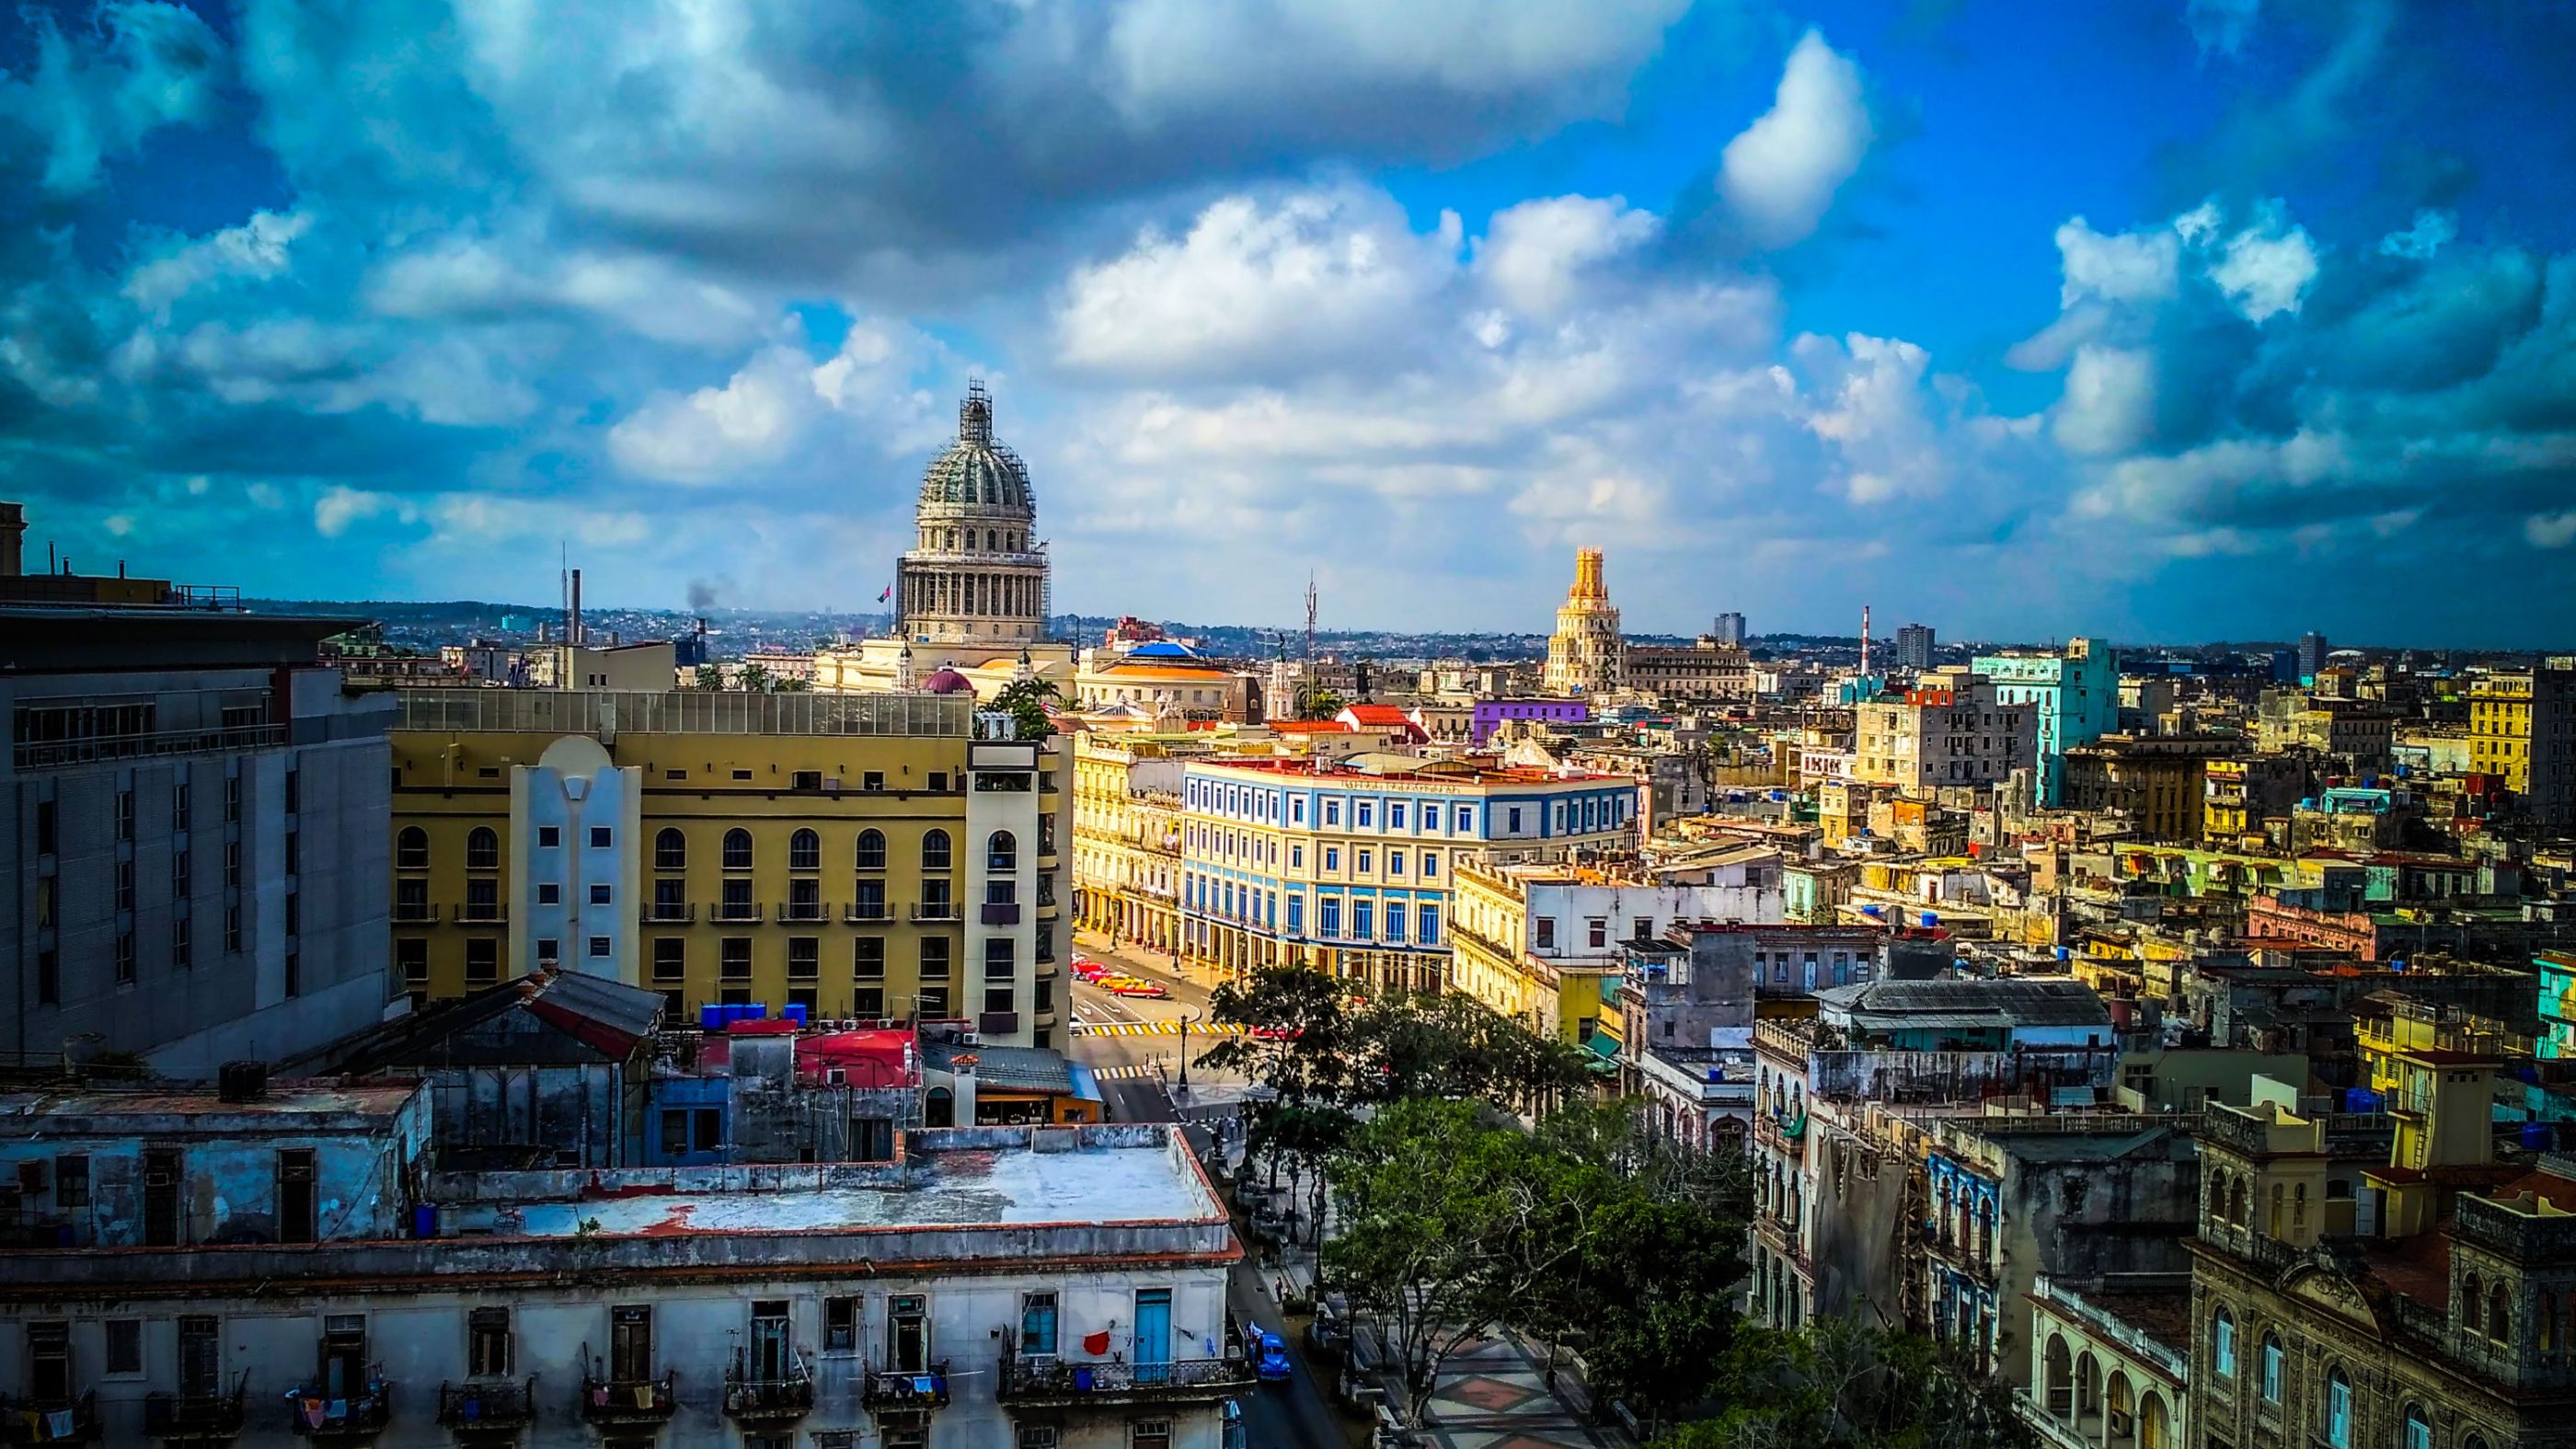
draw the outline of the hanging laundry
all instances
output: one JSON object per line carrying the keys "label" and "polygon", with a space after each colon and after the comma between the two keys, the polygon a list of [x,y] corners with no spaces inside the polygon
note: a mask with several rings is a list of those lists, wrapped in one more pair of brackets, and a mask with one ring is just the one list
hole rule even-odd
{"label": "hanging laundry", "polygon": [[1096,1356],[1106,1354],[1109,1350],[1111,1335],[1106,1330],[1085,1336],[1082,1341],[1083,1349],[1088,1354]]}
{"label": "hanging laundry", "polygon": [[67,1440],[73,1437],[75,1430],[73,1413],[68,1410],[59,1410],[49,1413],[47,1420],[47,1426],[51,1437],[60,1440]]}
{"label": "hanging laundry", "polygon": [[636,1408],[649,1411],[655,1407],[655,1389],[650,1385],[643,1385],[634,1388],[634,1399]]}

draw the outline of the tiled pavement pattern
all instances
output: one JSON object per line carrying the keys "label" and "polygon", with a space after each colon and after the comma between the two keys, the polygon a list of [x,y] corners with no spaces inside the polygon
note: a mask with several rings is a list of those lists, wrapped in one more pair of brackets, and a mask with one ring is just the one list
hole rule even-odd
{"label": "tiled pavement pattern", "polygon": [[[1543,1352],[1512,1333],[1468,1341],[1446,1362],[1432,1396],[1428,1424],[1419,1434],[1423,1444],[1441,1449],[1626,1449],[1634,1442],[1617,1425],[1587,1426],[1580,1412],[1546,1390]],[[1573,1374],[1560,1370],[1559,1384],[1571,1387]]]}

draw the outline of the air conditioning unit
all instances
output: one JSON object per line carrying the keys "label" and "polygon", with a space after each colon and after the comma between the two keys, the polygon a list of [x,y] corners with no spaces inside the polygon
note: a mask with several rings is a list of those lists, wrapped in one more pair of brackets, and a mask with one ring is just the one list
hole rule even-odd
{"label": "air conditioning unit", "polygon": [[847,1085],[847,1074],[844,1068],[832,1068],[827,1070],[827,1083],[831,1085]]}

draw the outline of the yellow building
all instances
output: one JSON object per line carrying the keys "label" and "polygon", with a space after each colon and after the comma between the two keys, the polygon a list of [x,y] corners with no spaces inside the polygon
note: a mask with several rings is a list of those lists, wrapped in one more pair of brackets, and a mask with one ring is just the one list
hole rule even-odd
{"label": "yellow building", "polygon": [[1181,784],[1183,760],[1208,753],[1213,743],[1202,734],[1084,734],[1074,743],[1073,878],[1077,920],[1081,926],[1162,952],[1174,952],[1180,939],[1179,895],[1182,824]]}
{"label": "yellow building", "polygon": [[2576,673],[2557,670],[2496,671],[2470,683],[2471,767],[2477,773],[2501,776],[2509,790],[2524,800],[2525,808],[2551,824],[2567,824],[2576,809],[2576,714]]}
{"label": "yellow building", "polygon": [[972,701],[959,696],[404,690],[395,734],[393,970],[416,1000],[453,996],[541,967],[582,970],[662,991],[677,1016],[711,1003],[797,1004],[826,1019],[972,1019],[993,1042],[1049,1046],[1062,1039],[1059,744],[970,739]]}
{"label": "yellow building", "polygon": [[1604,579],[1603,552],[1595,548],[1578,549],[1576,576],[1563,605],[1559,608],[1543,675],[1545,691],[1554,696],[1609,694],[1625,688],[1625,646],[1618,609],[1610,603]]}

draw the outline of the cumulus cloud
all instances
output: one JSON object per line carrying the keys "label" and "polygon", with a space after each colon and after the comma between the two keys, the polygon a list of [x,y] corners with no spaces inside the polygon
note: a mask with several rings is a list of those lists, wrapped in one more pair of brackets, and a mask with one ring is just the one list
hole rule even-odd
{"label": "cumulus cloud", "polygon": [[2154,358],[2145,350],[2086,345],[2077,349],[2051,426],[2056,440],[2071,452],[2087,456],[2124,453],[2144,443],[2153,431],[2155,392]]}
{"label": "cumulus cloud", "polygon": [[2417,211],[2412,227],[2383,237],[2378,248],[2383,255],[2419,260],[2429,259],[2457,235],[2456,215],[2447,211],[2429,208]]}
{"label": "cumulus cloud", "polygon": [[153,256],[135,266],[124,284],[124,296],[164,321],[174,303],[199,288],[235,279],[258,281],[273,278],[288,270],[290,246],[310,229],[314,220],[309,213],[280,214],[263,209],[242,225],[224,229],[203,240],[166,242]]}
{"label": "cumulus cloud", "polygon": [[1628,207],[1624,197],[1565,196],[1523,202],[1496,213],[1475,249],[1475,267],[1504,302],[1524,316],[1549,320],[1562,314],[1591,270],[1638,247],[1656,234],[1660,221],[1650,213]]}
{"label": "cumulus cloud", "polygon": [[1859,68],[1848,56],[1832,51],[1818,31],[1809,30],[1791,50],[1771,108],[1724,147],[1717,187],[1746,233],[1758,246],[1779,247],[1802,239],[1814,232],[1838,191],[1857,171],[1874,135]]}
{"label": "cumulus cloud", "polygon": [[2254,223],[2228,238],[2208,275],[2237,306],[2248,321],[2259,323],[2282,312],[2295,313],[2320,270],[2317,250],[2306,229],[2288,224],[2279,203],[2268,203]]}
{"label": "cumulus cloud", "polygon": [[607,429],[608,454],[627,474],[691,486],[744,480],[784,460],[829,420],[845,422],[843,436],[886,452],[928,446],[937,436],[932,396],[913,382],[912,368],[939,356],[938,349],[919,333],[896,324],[866,320],[851,327],[839,350],[818,361],[798,337],[763,347],[721,384],[657,395]]}
{"label": "cumulus cloud", "polygon": [[1402,343],[1419,306],[1453,275],[1460,246],[1460,222],[1445,212],[1436,231],[1419,237],[1383,191],[1346,187],[1291,193],[1269,203],[1245,194],[1212,202],[1178,238],[1147,230],[1126,254],[1075,272],[1056,315],[1060,358],[1070,366],[1136,377],[1223,377],[1333,363]]}
{"label": "cumulus cloud", "polygon": [[186,7],[157,0],[127,0],[98,6],[92,26],[67,35],[52,16],[32,9],[21,14],[32,30],[35,66],[24,75],[0,71],[0,162],[16,154],[34,159],[41,189],[60,196],[87,191],[98,183],[105,160],[131,152],[147,135],[163,127],[205,121],[227,67],[223,43],[207,23]]}

